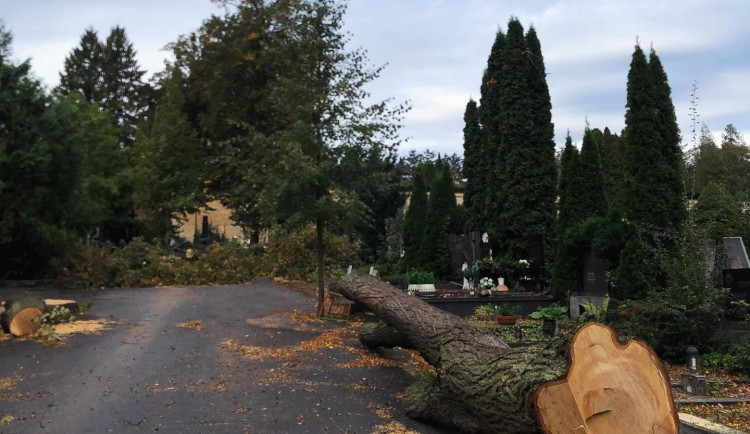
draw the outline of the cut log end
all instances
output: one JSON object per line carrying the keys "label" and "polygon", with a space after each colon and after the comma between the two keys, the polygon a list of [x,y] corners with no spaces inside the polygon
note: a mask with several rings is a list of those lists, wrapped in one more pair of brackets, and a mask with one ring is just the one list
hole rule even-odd
{"label": "cut log end", "polygon": [[647,345],[639,341],[631,341],[625,344],[619,342],[614,331],[608,327],[597,323],[589,323],[581,328],[575,335],[571,344],[571,365],[567,375],[562,379],[545,384],[536,391],[533,398],[539,421],[543,429],[549,433],[627,433],[638,432],[661,433],[678,433],[679,424],[668,378],[659,359]]}
{"label": "cut log end", "polygon": [[9,322],[8,327],[10,333],[15,336],[31,336],[40,326],[42,321],[34,321],[34,319],[39,318],[42,314],[42,310],[32,307],[24,308],[17,312]]}

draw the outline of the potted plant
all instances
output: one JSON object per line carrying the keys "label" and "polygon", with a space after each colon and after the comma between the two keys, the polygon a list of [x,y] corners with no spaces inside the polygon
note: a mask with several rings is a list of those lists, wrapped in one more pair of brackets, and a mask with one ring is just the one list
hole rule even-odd
{"label": "potted plant", "polygon": [[407,291],[412,291],[418,293],[435,293],[435,285],[434,287],[435,278],[433,273],[426,271],[414,271],[409,274],[407,281],[408,281]]}
{"label": "potted plant", "polygon": [[495,305],[495,308],[494,308],[496,319],[499,325],[514,325],[519,317],[517,315],[519,308],[518,306],[512,306],[505,304],[501,304],[499,305]]}
{"label": "potted plant", "polygon": [[484,304],[486,305],[481,305],[476,308],[474,312],[474,317],[478,320],[487,321],[491,321],[494,315],[494,307],[490,304]]}
{"label": "potted plant", "polygon": [[554,303],[546,307],[537,309],[538,310],[528,315],[533,319],[543,319],[543,334],[556,335],[558,332],[558,326],[557,322],[566,318],[567,316],[567,307]]}

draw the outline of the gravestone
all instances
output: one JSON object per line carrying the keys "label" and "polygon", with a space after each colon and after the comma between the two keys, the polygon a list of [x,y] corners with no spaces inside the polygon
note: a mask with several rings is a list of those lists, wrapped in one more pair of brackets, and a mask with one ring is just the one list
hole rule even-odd
{"label": "gravestone", "polygon": [[727,259],[726,260],[726,269],[737,269],[750,268],[750,262],[743,242],[742,237],[724,237],[723,240],[725,246]]}
{"label": "gravestone", "polygon": [[459,278],[461,275],[461,269],[463,264],[467,262],[466,257],[466,236],[464,235],[450,234],[448,240],[450,252],[451,264],[451,278]]}
{"label": "gravestone", "polygon": [[603,306],[607,299],[606,295],[596,295],[579,293],[577,294],[571,295],[569,302],[569,315],[571,320],[577,319],[586,310],[582,307],[586,302],[598,307]]}
{"label": "gravestone", "polygon": [[724,286],[730,289],[734,293],[750,293],[750,268],[745,268],[743,269],[727,269],[723,270],[723,276]]}
{"label": "gravestone", "polygon": [[607,264],[606,260],[591,254],[584,255],[583,278],[583,293],[589,295],[605,296],[608,291],[608,284],[606,277]]}

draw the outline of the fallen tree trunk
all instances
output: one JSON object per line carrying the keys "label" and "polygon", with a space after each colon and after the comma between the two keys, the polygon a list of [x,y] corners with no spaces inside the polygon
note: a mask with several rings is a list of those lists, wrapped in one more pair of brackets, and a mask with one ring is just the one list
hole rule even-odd
{"label": "fallen tree trunk", "polygon": [[470,433],[496,432],[511,433],[549,432],[560,433],[601,433],[634,432],[677,433],[678,421],[668,380],[657,357],[646,345],[635,341],[623,347],[616,340],[613,332],[605,326],[592,323],[581,328],[571,343],[560,339],[540,344],[511,348],[499,337],[471,326],[460,318],[438,309],[371,276],[350,274],[341,279],[338,290],[378,315],[385,325],[370,326],[359,338],[368,346],[385,346],[395,344],[418,350],[427,362],[437,368],[438,376],[424,376],[404,393],[404,403],[407,413],[412,417],[440,423]]}

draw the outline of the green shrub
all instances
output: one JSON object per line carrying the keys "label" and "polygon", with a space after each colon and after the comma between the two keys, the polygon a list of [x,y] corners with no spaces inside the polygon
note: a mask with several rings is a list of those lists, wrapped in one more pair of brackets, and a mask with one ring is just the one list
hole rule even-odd
{"label": "green shrub", "polygon": [[[665,288],[649,288],[647,297],[641,300],[627,302],[633,314],[629,320],[617,324],[616,327],[621,335],[636,337],[644,340],[652,346],[662,358],[672,361],[684,362],[684,352],[689,345],[697,346],[702,352],[711,347],[715,330],[724,313],[724,307],[727,303],[728,290],[716,286],[716,276],[707,273],[706,255],[703,248],[705,236],[699,228],[686,228],[684,237],[674,237],[670,249],[663,248],[656,251],[654,256],[665,274]],[[718,273],[717,266],[714,273]]]}
{"label": "green shrub", "polygon": [[414,271],[409,274],[407,280],[409,284],[435,284],[435,277],[433,272],[429,271]]}
{"label": "green shrub", "polygon": [[731,342],[723,348],[718,351],[711,352],[702,356],[702,363],[704,368],[709,369],[717,369],[746,375],[750,375],[750,342],[746,341],[740,342]]}
{"label": "green shrub", "polygon": [[198,253],[196,257],[190,260],[177,256],[166,250],[137,238],[122,249],[110,249],[94,245],[80,245],[72,260],[71,268],[76,279],[94,287],[135,287],[177,285],[206,285],[244,283],[252,280],[257,274],[261,258],[256,252],[242,245],[232,242],[212,244],[206,253]]}
{"label": "green shrub", "polygon": [[[263,259],[261,269],[265,275],[274,276],[283,276],[290,279],[314,280],[317,272],[316,227],[311,224],[301,229],[293,231],[278,231],[273,234]],[[339,276],[344,274],[348,265],[359,266],[358,249],[346,236],[341,236],[325,231],[324,235],[325,253],[324,258],[327,275],[332,276]]]}
{"label": "green shrub", "polygon": [[537,311],[533,312],[529,316],[533,319],[540,319],[559,320],[567,318],[568,310],[566,306],[562,306],[557,303],[553,303],[546,307],[537,309]]}

